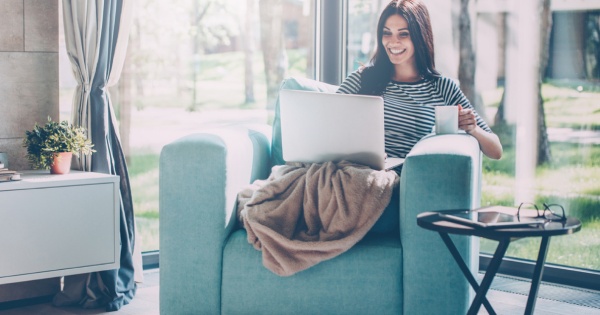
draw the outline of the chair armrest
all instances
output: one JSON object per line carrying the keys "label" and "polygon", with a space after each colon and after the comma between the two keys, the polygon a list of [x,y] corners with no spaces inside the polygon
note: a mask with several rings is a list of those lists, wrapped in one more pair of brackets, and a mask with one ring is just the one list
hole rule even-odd
{"label": "chair armrest", "polygon": [[[479,145],[475,138],[466,134],[454,134],[452,135],[437,135],[426,137],[416,144],[407,157],[402,169],[400,191],[400,235],[403,248],[404,288],[404,314],[426,313],[431,314],[466,314],[471,297],[470,286],[443,242],[439,234],[419,227],[415,220],[420,212],[455,209],[472,209],[480,206],[481,172],[481,154]],[[463,258],[473,272],[478,272],[478,239],[466,236],[451,236]],[[432,309],[423,310],[424,306]]]}
{"label": "chair armrest", "polygon": [[[220,291],[223,243],[236,225],[236,196],[239,191],[256,179],[268,177],[270,170],[270,127],[266,125],[250,129],[241,127],[222,129],[186,136],[163,147],[160,157],[159,170],[160,245],[161,291],[160,297],[161,313],[176,314],[186,313],[195,314],[218,313],[220,309]],[[200,291],[202,299],[197,298]]]}

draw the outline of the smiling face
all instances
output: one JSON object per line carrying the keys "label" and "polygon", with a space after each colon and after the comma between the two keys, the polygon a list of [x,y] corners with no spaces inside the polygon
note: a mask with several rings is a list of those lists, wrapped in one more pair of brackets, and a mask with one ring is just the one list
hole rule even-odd
{"label": "smiling face", "polygon": [[405,18],[397,14],[393,14],[385,22],[382,33],[382,44],[391,62],[397,71],[402,68],[414,68],[415,64],[415,60],[414,56],[415,50],[408,27],[408,23]]}

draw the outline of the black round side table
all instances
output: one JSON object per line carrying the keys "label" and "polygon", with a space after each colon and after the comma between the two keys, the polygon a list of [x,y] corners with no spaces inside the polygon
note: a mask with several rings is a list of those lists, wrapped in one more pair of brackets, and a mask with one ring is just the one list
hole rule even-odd
{"label": "black round side table", "polygon": [[[552,236],[573,234],[581,229],[581,223],[577,218],[567,217],[562,220],[547,221],[543,223],[514,227],[477,227],[473,225],[463,224],[455,220],[449,220],[447,215],[459,214],[473,214],[478,211],[484,212],[487,208],[472,210],[451,210],[420,213],[417,217],[417,224],[421,227],[433,231],[438,232],[447,247],[472,287],[477,292],[467,314],[472,315],[477,314],[482,304],[490,314],[496,314],[486,297],[488,291],[511,241],[527,237],[541,237],[541,243],[532,278],[525,314],[533,314],[546,258],[550,239]],[[451,239],[448,234],[475,236],[495,240],[499,242],[492,259],[487,269],[480,286]]]}

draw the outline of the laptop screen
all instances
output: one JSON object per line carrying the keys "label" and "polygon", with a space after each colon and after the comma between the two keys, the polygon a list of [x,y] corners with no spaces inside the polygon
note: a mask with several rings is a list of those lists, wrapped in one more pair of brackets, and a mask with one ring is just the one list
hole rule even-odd
{"label": "laptop screen", "polygon": [[384,169],[385,154],[383,98],[374,96],[355,95],[293,90],[280,90],[280,107],[281,129],[283,158],[287,161],[319,163],[344,160],[369,166],[379,170]]}

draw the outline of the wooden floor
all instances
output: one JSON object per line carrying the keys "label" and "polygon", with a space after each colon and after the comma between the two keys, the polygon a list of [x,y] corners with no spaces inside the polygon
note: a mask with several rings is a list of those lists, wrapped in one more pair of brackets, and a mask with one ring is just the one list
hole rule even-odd
{"label": "wooden floor", "polygon": [[[54,307],[48,302],[21,306],[2,310],[0,303],[0,315],[24,315],[39,314],[58,315],[91,314],[138,315],[159,315],[159,269],[152,269],[144,272],[144,283],[139,284],[136,296],[130,304],[123,307],[118,312],[106,312],[102,309],[87,310],[76,307]],[[600,315],[600,291],[594,291],[542,283],[534,314],[539,315],[575,314],[580,315]],[[488,293],[488,299],[498,314],[523,314],[527,298],[526,292],[529,285],[525,280],[510,277],[498,276],[494,281],[492,288]],[[483,307],[479,314],[487,314]]]}

